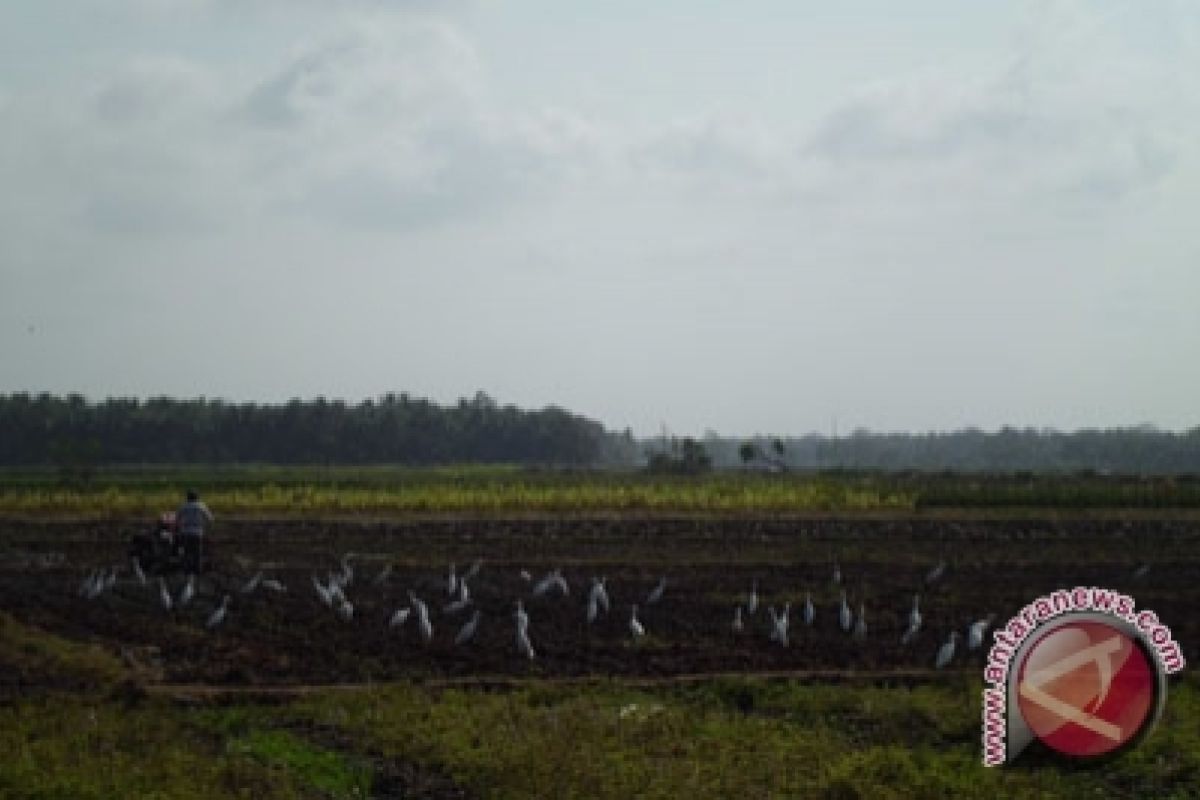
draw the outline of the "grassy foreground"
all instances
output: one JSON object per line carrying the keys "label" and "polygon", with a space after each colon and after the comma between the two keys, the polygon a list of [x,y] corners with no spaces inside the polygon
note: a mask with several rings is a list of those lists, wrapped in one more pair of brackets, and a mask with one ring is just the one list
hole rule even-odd
{"label": "grassy foreground", "polygon": [[140,691],[113,655],[27,628],[0,614],[0,668],[22,685],[0,684],[0,796],[17,798],[204,797],[298,798],[392,796],[527,798],[823,797],[827,798],[956,797],[1193,797],[1200,778],[1200,686],[1192,675],[1174,685],[1161,725],[1142,746],[1103,766],[1077,771],[1057,763],[1034,763],[992,771],[979,765],[978,681],[958,679],[927,687],[828,685],[746,679],[635,689],[616,681],[569,686],[540,683],[509,691],[432,688],[406,684],[320,693],[287,703],[186,706]]}

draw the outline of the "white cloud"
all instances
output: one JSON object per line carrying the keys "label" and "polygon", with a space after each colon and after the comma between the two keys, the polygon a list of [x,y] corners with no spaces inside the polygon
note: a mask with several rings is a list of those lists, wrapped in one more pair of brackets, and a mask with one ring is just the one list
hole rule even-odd
{"label": "white cloud", "polygon": [[[327,13],[311,2],[303,7],[323,23],[254,58],[225,62],[193,47],[110,57],[74,83],[9,85],[0,94],[0,235],[0,278],[11,288],[3,309],[43,308],[64,283],[83,307],[90,291],[128,315],[121,299],[170,296],[174,276],[205,274],[209,303],[229,302],[231,318],[217,335],[194,325],[180,332],[215,365],[260,327],[260,309],[278,306],[355,331],[353,339],[279,325],[242,377],[281,361],[294,377],[315,369],[287,346],[297,339],[327,367],[367,394],[378,372],[341,352],[363,339],[407,338],[434,329],[454,352],[478,349],[486,356],[462,362],[402,348],[393,369],[442,386],[485,384],[502,396],[605,409],[611,422],[654,426],[657,408],[683,408],[719,391],[724,377],[704,364],[734,364],[741,385],[774,386],[808,410],[803,421],[705,422],[724,429],[797,429],[828,412],[805,394],[810,383],[861,403],[862,423],[900,427],[938,424],[933,414],[888,417],[889,407],[856,398],[893,396],[906,409],[969,403],[1005,387],[972,359],[1050,375],[1056,361],[1038,361],[1039,342],[1051,341],[1075,362],[1102,363],[1087,341],[1115,307],[1121,320],[1155,318],[1177,338],[1191,329],[1180,299],[1199,292],[1185,262],[1198,245],[1186,211],[1196,203],[1198,97],[1195,25],[1180,24],[1179,52],[1164,59],[1130,44],[1119,21],[1074,3],[1035,7],[1009,53],[991,63],[891,75],[849,90],[814,124],[788,123],[787,115],[734,113],[716,103],[679,118],[596,118],[566,103],[550,107],[505,97],[467,27],[419,2],[393,14],[366,3],[341,3]],[[157,2],[262,25],[273,3],[255,3],[260,19],[228,0]],[[636,412],[619,389],[626,364],[656,400]],[[581,380],[603,400],[570,395],[581,352],[601,371]],[[918,360],[925,380],[894,389],[900,364]],[[1140,260],[1156,262],[1155,283],[1140,281]],[[964,370],[976,377],[966,389],[945,376]],[[27,374],[38,374],[38,359],[23,350]],[[106,323],[89,308],[75,309],[99,328]],[[755,413],[776,413],[768,400],[754,399]],[[294,274],[311,284],[303,292],[288,283]],[[721,399],[732,418],[741,399]],[[1105,385],[1098,366],[1087,380]]]}

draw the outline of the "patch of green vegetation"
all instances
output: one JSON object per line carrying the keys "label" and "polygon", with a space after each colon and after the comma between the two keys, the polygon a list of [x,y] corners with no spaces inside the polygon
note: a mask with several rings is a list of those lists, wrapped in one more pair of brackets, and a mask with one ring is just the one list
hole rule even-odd
{"label": "patch of green vegetation", "polygon": [[354,695],[334,694],[308,699],[288,712],[309,723],[334,726],[390,756],[444,770],[460,784],[487,797],[819,797],[842,798],[936,797],[940,798],[1130,796],[1187,797],[1196,784],[1200,734],[1194,722],[1198,699],[1195,680],[1177,685],[1161,727],[1141,747],[1101,766],[1082,769],[1058,762],[1035,762],[1004,769],[984,769],[979,760],[979,685],[971,680],[915,687],[813,685],[748,678],[635,691],[614,682],[575,687],[538,686],[509,693],[456,690],[436,693],[403,685]]}
{"label": "patch of green vegetation", "polygon": [[178,504],[183,486],[196,486],[218,514],[288,516],[473,513],[587,513],[610,512],[723,514],[757,512],[910,510],[916,497],[877,481],[859,478],[831,479],[814,475],[772,475],[724,473],[701,476],[664,476],[625,472],[564,472],[491,468],[370,470],[361,468],[289,469],[266,468],[215,470],[205,480],[205,473],[179,472],[175,484],[119,471],[99,476],[88,489],[65,487],[49,481],[31,481],[25,473],[0,476],[0,515],[123,517],[151,515]]}
{"label": "patch of green vegetation", "polygon": [[25,684],[48,684],[59,687],[68,686],[75,688],[102,688],[120,681],[126,674],[125,668],[115,656],[97,646],[73,642],[19,622],[6,612],[0,611],[0,667],[9,678],[18,678]]}
{"label": "patch of green vegetation", "polygon": [[246,755],[273,769],[280,768],[298,778],[303,784],[337,797],[366,797],[371,785],[370,769],[352,763],[338,753],[317,747],[283,730],[253,730],[228,742],[225,752]]}
{"label": "patch of green vegetation", "polygon": [[116,703],[61,696],[46,696],[0,709],[0,796],[30,798],[108,799],[113,798],[297,798],[322,796],[321,791],[305,783],[303,776],[286,769],[273,769],[248,753],[222,751],[184,724],[183,711],[155,705],[128,708]]}

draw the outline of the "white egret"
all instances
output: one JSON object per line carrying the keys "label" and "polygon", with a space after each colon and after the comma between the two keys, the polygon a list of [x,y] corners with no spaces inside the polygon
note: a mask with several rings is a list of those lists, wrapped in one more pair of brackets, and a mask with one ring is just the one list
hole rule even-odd
{"label": "white egret", "polygon": [[598,605],[594,593],[589,596],[585,615],[586,621],[589,625],[595,622],[598,615]]}
{"label": "white egret", "polygon": [[345,622],[352,622],[354,611],[354,605],[342,595],[336,606],[336,611],[339,617]]}
{"label": "white egret", "polygon": [[860,602],[860,606],[857,619],[855,623],[853,636],[860,641],[867,639],[868,627],[865,618],[865,603]]}
{"label": "white egret", "polygon": [[853,621],[853,616],[847,603],[846,592],[842,590],[839,611],[839,624],[842,630],[847,633],[851,632]]}
{"label": "white egret", "polygon": [[160,600],[165,610],[170,611],[173,606],[173,600],[164,580],[161,576],[159,579]]}
{"label": "white egret", "polygon": [[418,624],[423,640],[427,643],[433,638],[433,630],[429,615],[428,608],[426,604],[418,598],[410,590],[409,594],[411,603],[417,614],[418,618]]}
{"label": "white egret", "polygon": [[412,611],[411,607],[403,607],[396,610],[390,619],[389,626],[393,628],[403,626],[410,616]]}
{"label": "white egret", "polygon": [[459,579],[459,600],[466,602],[471,599],[471,594],[467,582],[467,578],[464,576]]}
{"label": "white egret", "polygon": [[841,584],[842,579],[842,575],[839,563],[835,560],[833,565],[832,582],[835,584]]}
{"label": "white egret", "polygon": [[752,587],[747,599],[746,606],[747,612],[752,615],[755,614],[759,604],[759,600],[757,590],[757,579],[752,582]]}
{"label": "white egret", "polygon": [[518,600],[516,610],[514,615],[516,622],[516,628],[515,637],[517,651],[531,661],[536,657],[532,645],[528,636],[528,617],[520,600]]}
{"label": "white egret", "polygon": [[910,629],[916,630],[920,628],[922,622],[922,618],[919,606],[919,594],[915,594],[913,598],[913,603],[908,620]]}
{"label": "white egret", "polygon": [[770,639],[777,642],[784,647],[788,647],[789,644],[788,633],[790,621],[790,602],[783,607],[782,612],[777,614],[772,606],[768,609],[772,624],[772,631],[770,635]]}
{"label": "white egret", "polygon": [[603,576],[598,579],[594,579],[594,583],[592,591],[595,596],[597,604],[602,611],[607,614],[610,609],[610,603],[606,588],[606,577]]}
{"label": "white egret", "polygon": [[926,585],[932,585],[941,579],[944,575],[947,567],[944,557],[932,568],[928,571],[925,577],[925,581]]}
{"label": "white egret", "polygon": [[244,594],[250,594],[255,591],[263,580],[264,574],[262,570],[258,570],[241,588],[240,591]]}
{"label": "white egret", "polygon": [[968,633],[968,649],[974,651],[982,646],[985,634],[995,618],[995,614],[989,614],[986,618],[975,621],[969,626]]}
{"label": "white egret", "polygon": [[533,597],[540,597],[548,594],[551,589],[557,589],[565,597],[569,595],[569,587],[559,568],[556,568],[543,577],[534,587],[533,592]]}
{"label": "white egret", "polygon": [[815,620],[815,608],[812,602],[811,596],[811,592],[806,592],[806,598],[803,613],[803,618],[805,625],[812,626]]}
{"label": "white egret", "polygon": [[463,574],[462,579],[467,580],[472,580],[477,576],[481,569],[483,563],[482,559],[475,559],[466,572]]}
{"label": "white egret", "polygon": [[195,595],[195,575],[190,573],[178,599],[177,605],[181,608],[189,603]]}
{"label": "white egret", "polygon": [[458,592],[458,581],[455,569],[455,563],[450,563],[447,581],[447,594],[452,597]]}
{"label": "white egret", "polygon": [[516,642],[518,651],[527,658],[531,660],[535,659],[535,652],[529,639],[527,630],[519,627],[516,632]]}
{"label": "white egret", "polygon": [[92,569],[79,585],[78,592],[78,596],[83,597],[88,597],[94,584],[97,572],[97,569]]}
{"label": "white egret", "polygon": [[637,617],[638,605],[634,603],[631,607],[629,626],[631,634],[635,639],[639,638],[645,635],[645,631],[644,627]]}
{"label": "white egret", "polygon": [[106,585],[106,580],[104,570],[100,569],[95,572],[89,579],[84,588],[84,597],[88,600],[94,600],[102,594]]}
{"label": "white egret", "polygon": [[332,606],[333,600],[332,594],[328,588],[320,582],[317,576],[313,573],[311,580],[313,587],[322,603],[327,606]]}
{"label": "white egret", "polygon": [[476,634],[481,617],[481,611],[477,608],[468,622],[461,627],[454,641],[454,646],[460,646],[470,641]]}
{"label": "white egret", "polygon": [[658,603],[663,597],[667,583],[666,576],[660,578],[657,584],[651,591],[647,597],[646,602],[647,605],[652,605]]}
{"label": "white egret", "polygon": [[953,659],[959,634],[957,631],[952,631],[947,641],[939,648],[935,661],[935,668],[940,670],[947,666]]}
{"label": "white egret", "polygon": [[261,581],[262,587],[276,593],[285,593],[287,590],[285,585],[275,578],[267,578]]}
{"label": "white egret", "polygon": [[525,569],[521,569],[518,574],[521,579],[526,582],[532,581],[532,576],[530,572]]}
{"label": "white egret", "polygon": [[147,585],[147,577],[140,563],[139,559],[136,556],[131,558],[131,566],[136,577],[141,585]]}
{"label": "white egret", "polygon": [[220,605],[211,613],[205,626],[210,629],[214,629],[222,623],[226,616],[231,598],[230,594],[225,594]]}
{"label": "white egret", "polygon": [[734,612],[734,617],[732,623],[732,633],[739,634],[744,631],[744,624],[741,605],[736,605]]}
{"label": "white egret", "polygon": [[345,602],[347,598],[343,591],[343,587],[337,580],[331,579],[327,588],[332,604],[336,605]]}
{"label": "white egret", "polygon": [[393,565],[389,563],[383,567],[378,575],[372,580],[372,585],[377,587],[383,585],[389,578],[393,571]]}

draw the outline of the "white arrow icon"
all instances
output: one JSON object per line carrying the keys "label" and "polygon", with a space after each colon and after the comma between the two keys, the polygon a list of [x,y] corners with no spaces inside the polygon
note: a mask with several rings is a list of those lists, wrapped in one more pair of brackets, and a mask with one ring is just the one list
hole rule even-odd
{"label": "white arrow icon", "polygon": [[1118,726],[1098,718],[1043,691],[1043,686],[1091,662],[1096,664],[1100,673],[1101,691],[1095,707],[1099,708],[1108,694],[1112,680],[1112,670],[1111,655],[1122,648],[1121,636],[1114,637],[1079,651],[1026,676],[1019,686],[1021,696],[1041,706],[1064,720],[1078,725],[1114,741],[1120,741],[1123,733]]}

